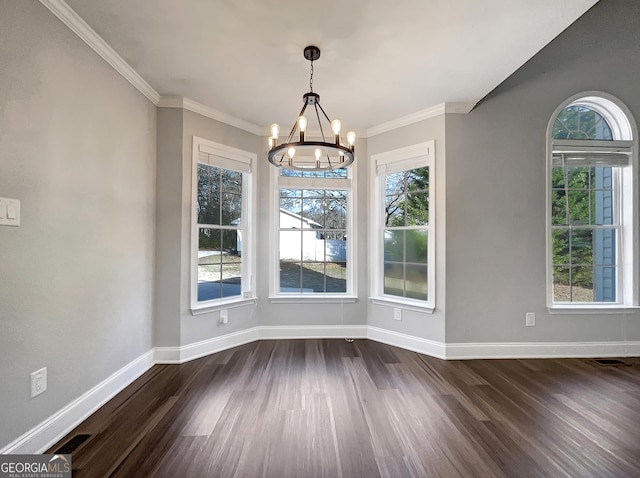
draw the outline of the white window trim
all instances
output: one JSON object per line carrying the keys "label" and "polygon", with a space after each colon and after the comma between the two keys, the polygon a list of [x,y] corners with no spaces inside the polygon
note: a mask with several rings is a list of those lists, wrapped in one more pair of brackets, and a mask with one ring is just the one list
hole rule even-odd
{"label": "white window trim", "polygon": [[[373,183],[371,189],[370,203],[373,207],[373,212],[370,231],[371,244],[370,265],[370,300],[373,304],[394,306],[421,312],[433,313],[436,308],[435,298],[436,290],[436,252],[435,229],[436,214],[435,199],[436,195],[435,140],[426,142],[377,154],[371,156],[372,173]],[[428,252],[428,301],[423,301],[384,294],[383,281],[384,260],[383,255],[384,246],[381,231],[383,227],[383,193],[385,189],[384,180],[385,175],[390,172],[409,170],[425,166],[429,166],[429,197]]]}
{"label": "white window trim", "polygon": [[[358,244],[357,237],[358,232],[355,226],[357,213],[357,190],[356,186],[357,156],[355,161],[347,170],[347,178],[313,178],[279,177],[280,168],[270,167],[270,212],[269,241],[271,254],[269,272],[269,302],[274,303],[324,303],[357,302],[357,255],[354,249],[356,244]],[[333,189],[347,190],[347,288],[345,293],[280,293],[279,274],[279,238],[280,188],[300,187],[300,182],[304,182],[304,188]]]}
{"label": "white window trim", "polygon": [[[546,307],[551,314],[580,314],[623,313],[640,308],[638,291],[640,279],[638,279],[640,256],[638,242],[640,217],[638,217],[639,206],[638,193],[638,132],[632,114],[620,100],[606,92],[590,91],[574,95],[558,106],[551,116],[547,128],[546,183]],[[552,156],[554,148],[558,146],[562,149],[570,149],[571,144],[580,146],[591,144],[593,149],[609,145],[609,149],[617,148],[621,152],[630,151],[630,167],[622,172],[622,189],[619,193],[625,197],[620,200],[624,250],[617,252],[621,255],[618,282],[622,289],[618,291],[619,300],[614,303],[553,303],[553,257],[551,239],[551,231],[552,203],[551,198]],[[553,126],[558,115],[562,110],[571,105],[583,105],[596,111],[607,121],[612,131],[613,141],[576,141],[552,139]],[[630,266],[624,257],[632,257]],[[625,187],[624,182],[631,182],[631,187]],[[633,227],[623,226],[630,223]]]}
{"label": "white window trim", "polygon": [[[257,182],[254,177],[257,158],[256,154],[194,136],[192,150],[191,217],[190,289],[190,308],[192,315],[198,315],[222,309],[254,304],[257,300],[256,295],[255,273],[256,269],[255,244],[256,226],[256,209],[255,204]],[[197,302],[197,283],[198,231],[198,222],[196,209],[198,181],[197,183],[198,159],[200,151],[217,156],[216,163],[221,167],[227,169],[233,169],[243,173],[242,229],[245,233],[243,238],[242,263],[241,269],[243,289],[242,296],[215,299],[207,301]]]}

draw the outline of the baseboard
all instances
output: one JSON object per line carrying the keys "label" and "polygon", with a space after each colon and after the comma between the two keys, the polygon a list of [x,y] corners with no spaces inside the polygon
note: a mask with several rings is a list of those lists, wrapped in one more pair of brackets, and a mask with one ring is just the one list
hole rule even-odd
{"label": "baseboard", "polygon": [[334,338],[367,338],[367,331],[368,327],[365,325],[336,325],[332,326],[265,326],[259,327],[260,340],[275,339],[311,339]]}
{"label": "baseboard", "polygon": [[368,326],[367,338],[379,342],[399,347],[408,350],[424,354],[443,359],[446,358],[446,346],[443,342],[438,342],[393,331],[372,326]]}
{"label": "baseboard", "polygon": [[155,363],[170,364],[182,363],[216,353],[231,348],[259,340],[299,339],[342,338],[367,338],[367,325],[360,326],[265,326],[255,327],[179,347],[155,347],[154,352]]}
{"label": "baseboard", "polygon": [[148,370],[154,365],[154,356],[153,351],[149,351],[131,362],[66,406],[29,431],[0,450],[0,454],[37,454],[45,451],[73,429],[108,401]]}
{"label": "baseboard", "polygon": [[452,343],[446,344],[446,359],[450,360],[463,359],[495,359],[500,358],[504,359],[513,358],[519,359],[530,358],[582,358],[615,357],[640,356],[640,341],[629,341],[627,342],[571,342],[567,343],[559,342],[531,343]]}

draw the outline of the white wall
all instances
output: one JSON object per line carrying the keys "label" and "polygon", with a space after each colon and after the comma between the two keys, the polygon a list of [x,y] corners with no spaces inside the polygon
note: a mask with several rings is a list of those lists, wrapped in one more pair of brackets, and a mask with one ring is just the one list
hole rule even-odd
{"label": "white wall", "polygon": [[[154,270],[155,148],[156,108],[37,1],[0,0],[0,196],[21,200],[22,226],[0,228],[0,441],[0,448],[18,437],[148,350],[152,347],[152,289]],[[29,398],[29,373],[43,367],[48,367],[48,391],[38,397]]]}

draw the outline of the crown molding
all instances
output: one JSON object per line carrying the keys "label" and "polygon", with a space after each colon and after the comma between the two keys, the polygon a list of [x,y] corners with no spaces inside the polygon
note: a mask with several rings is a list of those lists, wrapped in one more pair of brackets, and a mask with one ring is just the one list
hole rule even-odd
{"label": "crown molding", "polygon": [[182,108],[215,120],[235,127],[259,136],[264,136],[268,134],[266,127],[262,127],[238,118],[185,97],[177,96],[162,96],[157,104],[158,107],[165,108]]}
{"label": "crown molding", "polygon": [[72,9],[62,0],[40,0],[40,2],[68,27],[72,31],[139,91],[153,103],[157,105],[161,95],[156,91],[123,59]]}
{"label": "crown molding", "polygon": [[366,132],[366,137],[371,137],[406,126],[431,118],[446,114],[468,114],[473,108],[476,103],[451,102],[438,104],[434,106],[381,124],[367,129]]}

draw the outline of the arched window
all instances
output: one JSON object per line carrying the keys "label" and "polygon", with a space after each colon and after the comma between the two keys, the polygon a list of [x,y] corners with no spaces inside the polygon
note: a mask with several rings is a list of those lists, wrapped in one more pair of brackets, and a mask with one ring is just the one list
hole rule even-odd
{"label": "arched window", "polygon": [[549,126],[548,227],[548,304],[551,308],[619,306],[637,305],[637,240],[634,224],[637,214],[637,185],[634,177],[637,149],[630,117],[614,100],[599,96],[584,96],[569,101],[558,109]]}

